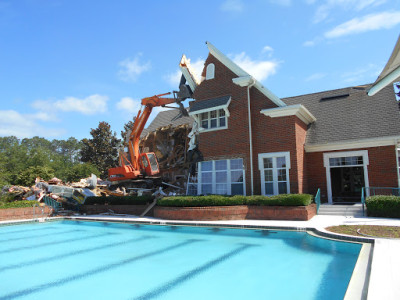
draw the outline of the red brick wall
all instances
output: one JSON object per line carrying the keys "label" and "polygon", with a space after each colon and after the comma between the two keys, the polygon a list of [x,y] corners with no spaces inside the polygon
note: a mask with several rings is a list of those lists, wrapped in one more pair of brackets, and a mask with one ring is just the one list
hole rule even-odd
{"label": "red brick wall", "polygon": [[[197,87],[193,97],[197,102],[230,94],[232,98],[229,106],[228,129],[204,132],[199,135],[199,148],[206,160],[211,160],[229,158],[243,158],[245,167],[246,189],[247,194],[251,194],[250,179],[250,155],[248,117],[247,87],[240,87],[231,81],[237,76],[210,54],[205,62],[205,66],[213,62],[215,66],[215,79],[205,80]],[[258,153],[290,151],[291,163],[290,178],[292,194],[305,188],[304,180],[296,174],[302,174],[304,167],[304,154],[297,155],[297,148],[303,147],[306,130],[305,125],[295,116],[276,118],[267,117],[259,112],[262,110],[277,107],[272,101],[255,88],[251,88],[250,93],[253,142],[253,159],[254,193],[261,194],[260,172],[258,166]],[[202,74],[205,76],[205,67]]]}
{"label": "red brick wall", "polygon": [[210,220],[242,220],[246,219],[257,220],[300,220],[305,221],[310,219],[316,215],[316,208],[315,204],[305,206],[248,206],[244,205],[232,206],[193,207],[168,207],[156,206],[154,212],[154,217],[169,220],[191,220],[195,221]]}
{"label": "red brick wall", "polygon": [[318,152],[306,153],[306,162],[307,160],[306,168],[307,170],[306,175],[308,186],[308,193],[315,194],[318,188],[321,188],[321,199],[327,202],[327,194],[326,171],[323,160],[323,153],[340,152],[364,150],[368,150],[369,164],[367,168],[368,170],[369,185],[372,187],[397,187],[398,183],[396,157],[396,146],[383,146],[381,147],[375,147],[356,149],[350,149],[334,151]]}
{"label": "red brick wall", "polygon": [[[14,208],[4,209],[0,209],[0,221],[10,220],[14,220],[31,219],[36,218],[49,217],[51,212],[51,209],[47,206],[43,207],[44,211],[43,215],[42,212],[41,208],[37,207],[33,208],[34,207]],[[34,210],[35,208],[35,212],[34,214]]]}

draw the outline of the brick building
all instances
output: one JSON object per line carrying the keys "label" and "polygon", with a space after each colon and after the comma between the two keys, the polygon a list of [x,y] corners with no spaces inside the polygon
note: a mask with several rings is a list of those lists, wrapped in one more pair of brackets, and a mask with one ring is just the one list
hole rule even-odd
{"label": "brick building", "polygon": [[315,193],[321,187],[321,198],[329,202],[359,201],[362,186],[395,187],[399,186],[398,144],[400,140],[400,119],[399,110],[392,84],[388,85],[373,96],[366,95],[371,85],[352,87],[282,99],[276,96],[212,45],[207,43],[209,51],[202,74],[203,80],[197,82],[189,72],[183,72],[194,93],[189,113],[196,121],[200,128],[198,135],[198,147],[205,160],[199,163],[197,179],[189,184],[189,191],[200,194],[259,194],[270,195],[284,193]]}

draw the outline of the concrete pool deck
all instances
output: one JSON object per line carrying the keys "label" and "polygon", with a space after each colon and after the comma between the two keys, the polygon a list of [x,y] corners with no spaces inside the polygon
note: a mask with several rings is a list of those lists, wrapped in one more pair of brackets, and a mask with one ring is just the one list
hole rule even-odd
{"label": "concrete pool deck", "polygon": [[[207,225],[245,227],[267,227],[295,229],[303,231],[312,228],[322,233],[329,233],[324,229],[329,226],[342,225],[371,225],[394,226],[400,226],[400,219],[393,219],[364,217],[358,218],[354,217],[334,216],[318,215],[307,221],[287,221],[265,220],[237,220],[215,221],[188,221],[166,220],[149,217],[139,217],[131,215],[95,215],[85,216],[80,215],[65,218],[68,219],[127,222],[139,222],[159,224],[163,225],[172,224],[176,225],[183,224],[197,226]],[[383,300],[400,299],[400,286],[397,281],[400,277],[400,239],[395,239],[375,238],[368,290],[368,300]],[[4,223],[18,223],[18,221],[1,221],[0,224]],[[21,220],[22,223],[28,220]]]}

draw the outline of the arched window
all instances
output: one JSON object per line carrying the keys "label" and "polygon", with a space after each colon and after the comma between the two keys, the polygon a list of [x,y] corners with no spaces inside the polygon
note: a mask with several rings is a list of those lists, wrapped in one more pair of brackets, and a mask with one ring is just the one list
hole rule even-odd
{"label": "arched window", "polygon": [[212,64],[208,64],[206,70],[206,78],[205,78],[206,80],[213,79],[215,76],[215,65],[211,63]]}

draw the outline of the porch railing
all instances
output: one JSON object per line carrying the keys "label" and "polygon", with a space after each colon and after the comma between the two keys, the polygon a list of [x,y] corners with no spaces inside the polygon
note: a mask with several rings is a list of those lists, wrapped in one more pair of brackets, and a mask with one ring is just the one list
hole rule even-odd
{"label": "porch railing", "polygon": [[315,197],[315,201],[316,205],[317,213],[318,214],[320,206],[321,201],[320,200],[320,188],[319,190],[318,188],[317,193]]}

